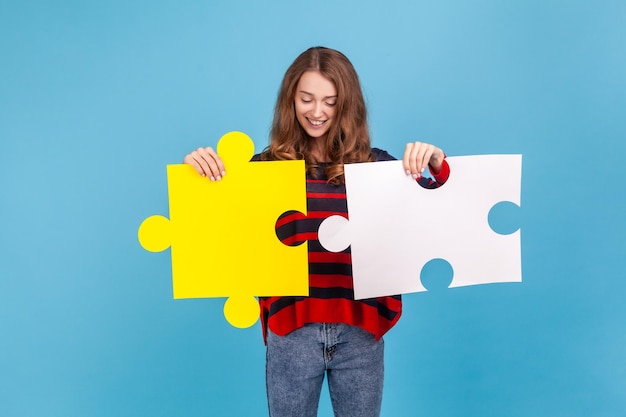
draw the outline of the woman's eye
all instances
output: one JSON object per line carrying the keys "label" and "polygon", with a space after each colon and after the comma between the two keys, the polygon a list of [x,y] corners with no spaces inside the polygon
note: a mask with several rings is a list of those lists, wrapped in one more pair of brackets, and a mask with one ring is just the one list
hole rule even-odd
{"label": "woman's eye", "polygon": [[331,107],[334,107],[336,104],[336,102],[326,102],[327,105]]}
{"label": "woman's eye", "polygon": [[311,103],[312,101],[311,99],[303,98],[301,98],[301,101],[304,103]]}

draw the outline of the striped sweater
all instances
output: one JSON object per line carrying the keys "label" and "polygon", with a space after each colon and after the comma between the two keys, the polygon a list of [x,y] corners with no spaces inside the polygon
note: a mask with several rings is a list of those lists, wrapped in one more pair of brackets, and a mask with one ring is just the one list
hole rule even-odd
{"label": "striped sweater", "polygon": [[[339,253],[330,252],[324,249],[318,240],[317,231],[322,221],[332,215],[341,215],[348,218],[345,185],[328,184],[325,177],[315,178],[307,174],[306,182],[307,204],[307,216],[297,212],[287,212],[278,220],[276,231],[280,240],[287,245],[296,245],[308,240],[309,284],[309,297],[260,297],[261,316],[264,340],[268,329],[281,337],[309,323],[319,322],[334,323],[344,323],[357,326],[371,333],[379,340],[400,319],[402,308],[400,295],[360,300],[354,300],[350,247]],[[445,182],[449,173],[449,168],[445,160],[442,170],[435,177],[436,181],[426,178],[419,179],[421,185],[428,188],[436,188]],[[387,152],[374,148],[372,153],[376,161],[395,160]]]}

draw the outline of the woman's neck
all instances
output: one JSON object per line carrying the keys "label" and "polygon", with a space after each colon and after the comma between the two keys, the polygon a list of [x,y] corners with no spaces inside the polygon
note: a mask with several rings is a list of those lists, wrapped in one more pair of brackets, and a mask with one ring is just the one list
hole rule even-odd
{"label": "woman's neck", "polygon": [[310,149],[310,153],[313,160],[317,162],[325,162],[329,161],[329,157],[324,146],[325,142],[324,136],[319,138],[310,138],[312,145]]}

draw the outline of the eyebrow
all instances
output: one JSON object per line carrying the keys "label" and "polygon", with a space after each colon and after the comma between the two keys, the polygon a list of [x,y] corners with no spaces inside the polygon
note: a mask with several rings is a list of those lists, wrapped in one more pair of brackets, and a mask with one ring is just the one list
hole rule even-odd
{"label": "eyebrow", "polygon": [[[314,96],[315,95],[311,93],[303,90],[301,90],[298,92],[303,93],[312,96]],[[337,95],[333,95],[335,96],[328,96],[322,98],[324,99],[328,99],[337,98]]]}

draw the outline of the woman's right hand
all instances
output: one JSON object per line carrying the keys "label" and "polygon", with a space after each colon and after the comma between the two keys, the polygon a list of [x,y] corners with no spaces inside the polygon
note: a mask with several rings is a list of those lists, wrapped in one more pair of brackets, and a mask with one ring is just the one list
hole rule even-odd
{"label": "woman's right hand", "polygon": [[183,163],[191,165],[197,170],[200,175],[207,177],[212,181],[219,180],[225,175],[225,168],[222,160],[210,146],[205,148],[199,148],[184,157]]}

